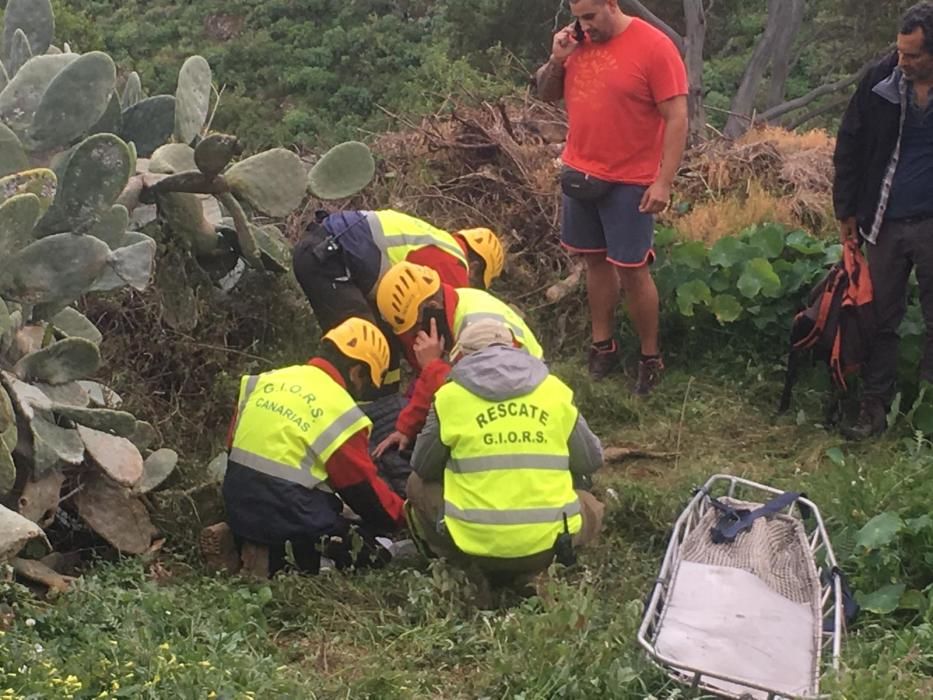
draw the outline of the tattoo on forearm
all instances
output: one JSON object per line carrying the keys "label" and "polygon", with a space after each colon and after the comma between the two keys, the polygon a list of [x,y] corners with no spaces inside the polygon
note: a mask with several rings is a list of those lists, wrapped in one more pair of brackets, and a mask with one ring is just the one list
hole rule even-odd
{"label": "tattoo on forearm", "polygon": [[540,98],[547,101],[559,100],[563,95],[564,68],[558,64],[549,61],[539,69],[537,76],[537,85]]}

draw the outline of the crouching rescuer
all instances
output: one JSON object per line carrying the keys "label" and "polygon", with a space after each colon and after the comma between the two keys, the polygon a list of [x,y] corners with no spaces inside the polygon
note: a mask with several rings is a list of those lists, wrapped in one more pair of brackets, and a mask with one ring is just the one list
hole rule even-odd
{"label": "crouching rescuer", "polygon": [[345,503],[363,521],[353,530],[369,543],[374,535],[392,532],[404,523],[403,502],[379,476],[369,453],[368,435],[372,424],[355,402],[369,398],[383,383],[389,363],[388,340],[372,322],[352,317],[325,334],[319,355],[302,364],[242,378],[237,411],[231,430],[228,466],[222,487],[228,522],[206,529],[201,535],[201,548],[210,566],[236,571],[242,562],[245,572],[263,578],[284,567],[286,542],[290,542],[297,568],[310,573],[318,572],[322,546],[338,566],[363,562],[349,560],[351,547],[337,548],[335,543],[349,543],[351,522],[343,515]]}
{"label": "crouching rescuer", "polygon": [[483,320],[465,329],[451,355],[454,365],[446,384],[439,389],[413,454],[406,513],[414,538],[422,548],[468,568],[477,567],[495,586],[544,571],[554,559],[569,565],[574,559],[574,549],[592,543],[601,529],[604,507],[589,491],[575,488],[575,480],[585,480],[602,465],[602,446],[574,405],[572,390],[550,373],[544,363],[516,346],[509,327],[499,321]]}

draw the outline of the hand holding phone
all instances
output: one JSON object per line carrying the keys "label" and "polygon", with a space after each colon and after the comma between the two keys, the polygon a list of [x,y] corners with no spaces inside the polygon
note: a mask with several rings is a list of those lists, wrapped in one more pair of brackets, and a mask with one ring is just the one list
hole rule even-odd
{"label": "hand holding phone", "polygon": [[586,38],[586,34],[582,27],[579,20],[576,20],[573,26],[573,34],[574,40],[578,43],[584,42]]}

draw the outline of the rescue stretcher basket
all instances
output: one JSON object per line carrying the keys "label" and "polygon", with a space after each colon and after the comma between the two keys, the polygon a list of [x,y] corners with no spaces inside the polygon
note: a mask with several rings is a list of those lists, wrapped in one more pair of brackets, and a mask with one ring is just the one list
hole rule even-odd
{"label": "rescue stretcher basket", "polygon": [[[821,678],[838,669],[845,619],[845,597],[848,592],[817,506],[802,496],[789,503],[778,489],[730,475],[715,475],[697,492],[677,520],[637,638],[655,664],[674,680],[725,698],[761,700],[826,698],[819,690]],[[752,517],[730,541],[721,537],[723,522],[735,521],[735,511],[747,515],[770,501],[775,507],[768,517]]]}

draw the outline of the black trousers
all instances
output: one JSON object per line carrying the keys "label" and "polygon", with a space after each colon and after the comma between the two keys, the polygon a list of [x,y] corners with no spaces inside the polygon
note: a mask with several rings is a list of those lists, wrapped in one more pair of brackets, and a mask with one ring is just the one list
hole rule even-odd
{"label": "black trousers", "polygon": [[919,296],[925,328],[925,337],[920,368],[920,379],[933,382],[933,217],[920,220],[891,221],[884,224],[875,245],[867,244],[867,254],[874,295],[876,331],[863,372],[863,397],[878,399],[888,408],[895,393],[899,346],[898,330],[907,310],[907,289],[911,271],[915,269],[919,290]]}
{"label": "black trousers", "polygon": [[[326,333],[351,317],[359,317],[369,320],[381,329],[389,342],[390,353],[389,374],[398,377],[402,354],[401,347],[391,328],[382,318],[378,311],[351,277],[344,262],[342,251],[338,250],[322,259],[313,252],[324,240],[327,234],[322,226],[311,226],[306,234],[293,250],[293,272],[308,300],[321,328],[322,333]],[[388,383],[379,394],[387,395],[398,391],[399,383],[397,379]]]}

